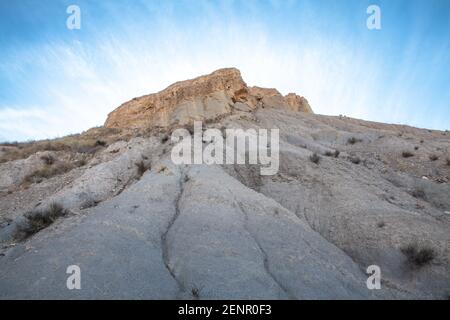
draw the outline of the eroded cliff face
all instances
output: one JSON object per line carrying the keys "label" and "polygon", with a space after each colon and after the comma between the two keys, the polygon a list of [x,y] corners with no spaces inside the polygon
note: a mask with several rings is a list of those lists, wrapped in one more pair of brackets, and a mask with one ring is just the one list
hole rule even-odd
{"label": "eroded cliff face", "polygon": [[[447,299],[450,293],[450,135],[446,132],[313,114],[306,100],[294,94],[283,97],[277,90],[246,86],[237,69],[224,69],[207,76],[174,84],[162,92],[132,100],[112,113],[106,124],[113,128],[94,128],[82,134],[53,140],[0,146],[0,235],[0,299],[32,298],[37,299],[416,299]],[[279,171],[271,176],[260,176],[260,165],[240,164],[175,164],[170,153],[177,144],[169,138],[175,123],[186,123],[193,119],[208,119],[203,128],[221,130],[225,128],[260,129],[279,128]],[[67,267],[74,264],[81,266],[83,290],[66,290]],[[368,290],[366,269],[374,264],[381,270],[381,290]],[[63,214],[55,215],[55,204],[60,204]],[[43,215],[52,221],[41,221]]]}
{"label": "eroded cliff face", "polygon": [[306,99],[295,94],[290,94],[284,97],[275,89],[267,89],[256,87],[248,87],[242,78],[240,71],[234,68],[227,68],[218,70],[208,75],[201,76],[194,79],[178,82],[159,92],[134,99],[125,103],[109,114],[105,123],[105,127],[130,128],[145,128],[155,126],[165,127],[178,124],[182,125],[197,120],[209,120],[231,113],[235,110],[244,111],[250,111],[260,107],[271,107],[311,113],[313,112]]}

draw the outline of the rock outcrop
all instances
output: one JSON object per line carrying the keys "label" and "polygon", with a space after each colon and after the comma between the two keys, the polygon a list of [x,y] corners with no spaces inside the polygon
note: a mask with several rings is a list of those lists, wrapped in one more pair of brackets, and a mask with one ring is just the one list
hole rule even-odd
{"label": "rock outcrop", "polygon": [[[25,187],[21,182],[26,175],[42,168],[50,170],[61,161],[77,160],[85,148],[49,150],[55,142],[49,141],[47,149],[32,148],[33,154],[22,150],[33,146],[16,145],[4,150],[7,156],[0,165],[0,299],[265,299],[448,299],[450,292],[450,161],[450,134],[443,132],[370,122],[355,119],[312,114],[306,99],[293,94],[283,97],[277,90],[246,86],[236,69],[223,69],[210,75],[172,85],[164,91],[128,102],[110,115],[106,125],[124,128],[142,128],[187,123],[193,119],[209,119],[205,128],[279,129],[279,171],[271,176],[261,176],[258,164],[213,164],[177,165],[172,160],[170,151],[174,145],[169,136],[171,126],[148,132],[131,129],[108,129],[96,144],[87,161],[70,171],[30,181]],[[78,265],[81,271],[82,290],[67,290],[67,269],[69,265]],[[374,265],[381,269],[381,290],[369,290],[367,268]],[[29,220],[50,211],[54,203],[61,205],[67,214],[51,221]],[[28,222],[35,227],[24,237],[17,238],[17,231]],[[26,155],[22,158],[7,157],[14,148]],[[71,137],[73,145],[85,136]],[[406,150],[413,156],[403,157]]]}
{"label": "rock outcrop", "polygon": [[218,70],[208,75],[189,80],[178,82],[159,92],[134,99],[125,103],[109,114],[105,123],[105,127],[132,128],[165,127],[178,124],[186,124],[196,120],[207,120],[231,113],[235,110],[240,111],[246,111],[253,110],[259,107],[268,107],[281,108],[304,112],[312,113],[312,109],[305,98],[292,94],[283,97],[276,89],[266,89],[255,87],[249,88],[243,80],[239,70],[232,68]]}
{"label": "rock outcrop", "polygon": [[313,112],[306,98],[300,96],[294,93],[290,93],[284,97],[285,100],[289,107],[292,111],[296,111],[309,113],[313,113]]}

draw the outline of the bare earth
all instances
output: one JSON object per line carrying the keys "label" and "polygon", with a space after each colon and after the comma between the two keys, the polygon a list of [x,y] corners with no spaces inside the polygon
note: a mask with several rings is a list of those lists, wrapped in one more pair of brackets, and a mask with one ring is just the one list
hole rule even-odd
{"label": "bare earth", "polygon": [[[134,99],[111,113],[104,128],[97,128],[75,137],[41,143],[0,146],[0,257],[0,298],[61,298],[241,299],[448,299],[450,291],[450,133],[314,114],[304,98],[296,95],[282,96],[275,90],[246,86],[236,69],[224,69],[210,75],[176,84],[157,94]],[[275,176],[260,176],[258,165],[174,165],[170,159],[172,129],[203,119],[208,128],[280,128],[280,170]],[[27,223],[26,215],[46,210],[52,203],[59,203],[68,213],[24,238],[17,238],[17,229]],[[80,265],[82,290],[68,290],[66,285],[68,265]],[[366,268],[376,264],[382,269],[381,290],[368,290]],[[314,152],[320,157],[316,164],[310,157]]]}

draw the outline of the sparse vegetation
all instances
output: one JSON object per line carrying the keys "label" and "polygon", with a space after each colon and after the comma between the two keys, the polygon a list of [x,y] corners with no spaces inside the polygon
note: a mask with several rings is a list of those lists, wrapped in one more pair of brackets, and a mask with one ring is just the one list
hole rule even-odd
{"label": "sparse vegetation", "polygon": [[197,299],[199,298],[202,290],[202,288],[200,288],[195,285],[193,285],[191,289],[191,293],[194,298]]}
{"label": "sparse vegetation", "polygon": [[158,173],[159,173],[163,172],[167,170],[167,167],[163,165],[163,166],[160,167],[158,171]]}
{"label": "sparse vegetation", "polygon": [[377,223],[377,227],[379,228],[383,228],[385,226],[385,222],[383,221],[381,221]]}
{"label": "sparse vegetation", "polygon": [[407,151],[403,151],[402,154],[403,157],[406,158],[412,157],[415,155],[411,152]]}
{"label": "sparse vegetation", "polygon": [[43,168],[35,171],[24,178],[22,184],[27,185],[34,183],[39,183],[46,179],[51,178],[51,177],[65,173],[73,169],[74,165],[70,163],[66,162],[59,162],[52,165],[47,165]]}
{"label": "sparse vegetation", "polygon": [[40,159],[43,160],[46,165],[52,165],[55,161],[54,157],[52,155],[48,154],[41,156]]}
{"label": "sparse vegetation", "polygon": [[108,144],[120,140],[127,140],[137,134],[134,132],[117,129],[100,127],[102,128],[93,128],[81,134],[73,135],[51,140],[47,140],[23,142],[12,142],[0,144],[2,146],[9,147],[0,157],[0,163],[26,158],[37,152],[46,151],[64,151],[74,153],[88,153],[93,154]]}
{"label": "sparse vegetation", "polygon": [[407,260],[412,266],[421,267],[430,263],[436,257],[436,252],[432,248],[428,247],[424,247],[420,248],[418,244],[412,243],[402,248],[401,247],[401,251],[407,258]]}
{"label": "sparse vegetation", "polygon": [[81,204],[81,209],[85,209],[97,206],[99,202],[91,198],[90,198],[83,202],[82,206]]}
{"label": "sparse vegetation", "polygon": [[446,161],[446,165],[449,166],[450,166],[450,158],[447,158]]}
{"label": "sparse vegetation", "polygon": [[426,195],[423,189],[419,188],[415,188],[412,192],[411,195],[416,198],[421,199],[425,199],[426,197]]}
{"label": "sparse vegetation", "polygon": [[169,139],[169,136],[166,134],[164,134],[161,139],[161,143],[165,144]]}
{"label": "sparse vegetation", "polygon": [[354,164],[360,164],[361,160],[359,157],[355,156],[351,157],[350,156],[350,161]]}
{"label": "sparse vegetation", "polygon": [[340,151],[338,150],[333,151],[335,152],[331,151],[327,151],[325,152],[325,156],[338,158],[340,153]]}
{"label": "sparse vegetation", "polygon": [[101,146],[103,147],[107,145],[107,143],[105,141],[101,140],[97,140],[95,144],[97,146]]}
{"label": "sparse vegetation", "polygon": [[347,144],[353,145],[359,142],[362,142],[362,139],[358,139],[354,137],[352,137],[347,140]]}
{"label": "sparse vegetation", "polygon": [[100,146],[94,145],[96,146],[91,146],[87,145],[89,146],[81,146],[75,149],[76,154],[77,153],[90,154],[94,154],[101,149],[103,148]]}
{"label": "sparse vegetation", "polygon": [[314,164],[319,164],[321,158],[320,157],[317,153],[313,153],[309,158],[311,162],[316,163]]}
{"label": "sparse vegetation", "polygon": [[25,215],[26,220],[18,226],[14,237],[18,240],[23,240],[29,237],[52,224],[60,217],[67,215],[68,212],[61,205],[57,203],[52,203],[46,210],[40,211],[34,211],[30,212]]}
{"label": "sparse vegetation", "polygon": [[86,158],[82,158],[82,159],[75,161],[74,164],[76,167],[82,167],[86,165],[87,164],[87,160]]}
{"label": "sparse vegetation", "polygon": [[439,159],[439,157],[435,154],[431,154],[429,157],[429,158],[431,161],[435,161]]}
{"label": "sparse vegetation", "polygon": [[16,147],[20,144],[16,141],[12,142],[4,142],[0,143],[0,146],[5,147]]}
{"label": "sparse vegetation", "polygon": [[150,166],[146,164],[146,163],[142,160],[136,163],[135,164],[137,168],[137,173],[140,178],[150,167]]}

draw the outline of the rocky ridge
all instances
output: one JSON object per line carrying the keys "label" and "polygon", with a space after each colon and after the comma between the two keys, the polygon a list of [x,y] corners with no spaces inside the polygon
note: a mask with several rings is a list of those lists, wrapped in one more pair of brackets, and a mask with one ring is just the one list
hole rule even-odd
{"label": "rocky ridge", "polygon": [[154,126],[165,127],[178,124],[182,125],[193,121],[210,119],[229,114],[235,109],[242,111],[250,111],[260,107],[274,107],[312,113],[312,109],[305,98],[292,93],[284,97],[275,89],[267,89],[256,87],[248,87],[241,77],[240,71],[234,68],[218,70],[208,75],[189,80],[178,82],[159,92],[134,99],[125,103],[109,114],[104,127],[125,128],[146,128]]}
{"label": "rocky ridge", "polygon": [[[236,69],[223,69],[206,76],[177,83],[159,93],[131,100],[111,113],[104,127],[74,137],[42,144],[5,146],[0,176],[0,298],[163,299],[434,299],[447,299],[450,294],[450,169],[449,162],[450,136],[445,132],[313,114],[305,99],[293,94],[284,97],[275,90],[246,86]],[[206,128],[280,128],[280,169],[275,176],[261,176],[258,165],[174,165],[169,154],[173,144],[168,137],[175,126],[190,124],[192,120],[205,120]],[[52,210],[56,202],[65,209],[63,215],[22,238],[17,237],[17,230],[35,220],[29,218]],[[76,264],[81,268],[82,290],[68,290],[66,268]],[[369,290],[366,285],[369,265],[380,266],[382,279],[380,290]],[[54,173],[24,184],[22,180],[44,170]],[[84,161],[61,172],[51,168],[63,162],[70,163]]]}

